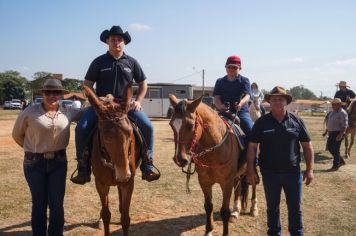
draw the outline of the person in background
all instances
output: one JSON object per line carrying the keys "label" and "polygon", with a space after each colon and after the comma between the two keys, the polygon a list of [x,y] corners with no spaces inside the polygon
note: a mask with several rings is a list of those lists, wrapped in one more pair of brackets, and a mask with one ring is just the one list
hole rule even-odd
{"label": "person in background", "polygon": [[[68,109],[64,114],[59,105],[59,101],[63,94],[68,92],[63,87],[60,80],[51,78],[45,81],[42,88],[43,102],[29,107],[19,114],[13,127],[12,136],[16,143],[24,149],[24,160],[23,162],[24,174],[30,190],[32,198],[32,206],[31,223],[33,235],[63,235],[64,217],[64,211],[63,204],[66,184],[67,162],[66,148],[69,142],[71,121],[78,120],[82,112],[80,109]],[[47,229],[47,207],[49,207],[49,224]]]}
{"label": "person in background", "polygon": [[338,85],[339,86],[339,90],[335,93],[334,98],[339,98],[343,104],[342,103],[342,107],[345,111],[347,107],[347,106],[350,102],[351,99],[355,98],[355,93],[351,89],[347,89],[349,88],[346,81],[340,81]]}
{"label": "person in background", "polygon": [[[108,45],[108,52],[96,58],[91,64],[85,77],[84,84],[92,88],[96,82],[96,94],[99,96],[105,96],[111,94],[118,99],[122,98],[125,87],[134,81],[138,84],[138,91],[135,99],[132,103],[132,107],[128,114],[129,117],[134,120],[142,132],[147,145],[147,154],[142,157],[143,159],[140,167],[142,172],[142,179],[149,181],[159,180],[160,175],[154,172],[153,159],[153,149],[154,145],[153,126],[147,115],[143,112],[141,104],[147,91],[147,84],[146,77],[139,63],[132,57],[124,53],[124,46],[130,43],[131,38],[128,32],[123,32],[120,26],[112,26],[111,30],[104,30],[100,36],[100,40],[104,43]],[[76,150],[78,174],[71,178],[72,183],[83,184],[90,181],[90,172],[89,160],[84,153],[84,148],[89,141],[90,135],[95,127],[98,119],[96,114],[93,108],[89,108],[78,123],[76,130]]]}
{"label": "person in background", "polygon": [[340,166],[345,165],[345,161],[340,154],[340,147],[343,139],[344,139],[347,126],[348,126],[348,116],[346,112],[342,107],[343,103],[340,98],[335,98],[331,101],[332,107],[332,111],[328,113],[326,121],[326,125],[328,134],[327,145],[327,150],[332,154],[333,158],[333,166],[328,170],[333,171],[339,170]]}
{"label": "person in background", "polygon": [[[310,137],[303,121],[301,118],[287,111],[287,105],[292,101],[292,97],[288,95],[285,89],[277,85],[271,92],[265,96],[266,101],[270,103],[271,108],[271,112],[260,117],[255,123],[253,127],[247,152],[247,179],[248,183],[253,185],[258,184],[259,178],[255,168],[255,158],[259,147],[259,166],[262,177],[267,207],[267,215],[268,235],[281,235],[280,208],[280,204],[281,190],[283,189],[285,194],[288,211],[288,230],[292,236],[299,235],[303,235],[302,212],[301,206],[302,192],[302,182],[306,179],[306,185],[310,184],[314,177],[313,173],[314,153]],[[300,166],[301,157],[300,146],[303,150],[304,157],[306,164],[306,169],[302,178]]]}
{"label": "person in background", "polygon": [[217,79],[215,84],[213,93],[214,99],[214,103],[217,110],[226,110],[225,104],[228,103],[230,104],[229,111],[234,114],[236,113],[240,119],[240,124],[241,128],[247,136],[247,140],[253,124],[249,111],[248,107],[248,103],[250,100],[251,88],[250,84],[249,79],[239,74],[241,67],[241,60],[239,56],[234,55],[227,58],[225,65],[227,75],[221,78]]}
{"label": "person in background", "polygon": [[259,89],[257,83],[253,82],[251,85],[251,101],[255,100],[253,99],[258,99],[260,105],[261,115],[264,115],[265,113],[265,109],[262,103],[264,99],[264,95]]}

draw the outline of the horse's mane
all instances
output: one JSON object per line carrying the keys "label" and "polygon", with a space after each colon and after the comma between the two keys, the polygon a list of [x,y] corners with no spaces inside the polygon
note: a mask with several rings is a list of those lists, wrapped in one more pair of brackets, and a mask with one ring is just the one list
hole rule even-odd
{"label": "horse's mane", "polygon": [[354,109],[355,111],[356,109],[356,99],[352,99],[350,103],[347,108],[347,111],[350,115]]}

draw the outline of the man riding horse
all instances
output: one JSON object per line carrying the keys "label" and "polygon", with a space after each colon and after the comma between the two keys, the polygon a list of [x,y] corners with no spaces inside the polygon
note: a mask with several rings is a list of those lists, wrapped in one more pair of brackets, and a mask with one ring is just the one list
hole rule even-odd
{"label": "man riding horse", "polygon": [[[141,166],[142,174],[142,179],[149,181],[155,181],[161,176],[153,171],[153,148],[154,144],[153,127],[148,117],[142,110],[141,104],[147,91],[147,86],[146,77],[139,63],[133,58],[124,53],[124,48],[131,40],[129,33],[124,31],[118,26],[112,26],[111,30],[104,30],[100,36],[100,40],[108,45],[108,52],[96,58],[91,64],[85,77],[84,85],[92,88],[96,82],[96,94],[99,96],[105,96],[110,93],[119,100],[122,98],[124,88],[134,80],[138,85],[138,90],[135,101],[131,105],[131,109],[128,114],[131,119],[135,121],[142,132],[147,145],[147,155],[143,155],[143,161]],[[78,175],[70,179],[77,184],[84,184],[90,181],[90,173],[89,160],[83,152],[85,146],[89,143],[91,134],[95,127],[98,119],[93,108],[89,108],[83,115],[76,128],[76,147],[78,166]]]}

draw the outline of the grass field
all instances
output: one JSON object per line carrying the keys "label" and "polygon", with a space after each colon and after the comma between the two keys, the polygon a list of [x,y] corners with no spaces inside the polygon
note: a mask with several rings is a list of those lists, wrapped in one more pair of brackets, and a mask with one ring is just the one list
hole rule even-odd
{"label": "grass field", "polygon": [[[131,209],[131,224],[130,231],[131,235],[144,236],[159,235],[183,235],[188,236],[204,234],[205,215],[203,204],[203,196],[197,181],[197,177],[193,176],[190,185],[192,193],[186,195],[185,186],[185,177],[172,160],[174,149],[171,130],[168,124],[168,120],[158,119],[153,121],[155,129],[155,164],[161,171],[162,175],[160,180],[152,183],[141,181],[141,172],[137,173]],[[352,157],[346,160],[347,164],[335,172],[326,172],[332,165],[331,155],[325,151],[325,141],[321,135],[322,131],[322,117],[303,117],[310,131],[315,151],[315,180],[309,187],[303,186],[303,219],[305,230],[305,235],[355,235],[356,229],[356,149],[352,149]],[[11,137],[11,133],[18,111],[6,111],[0,110],[0,190],[1,194],[0,203],[0,235],[31,235],[30,219],[31,209],[31,200],[29,190],[23,174],[22,164],[23,150],[15,144]],[[99,199],[93,182],[84,186],[73,185],[69,180],[70,175],[74,171],[76,163],[74,159],[75,148],[73,135],[75,125],[72,125],[71,140],[67,150],[69,160],[65,201],[65,235],[101,235],[98,225],[100,206]],[[266,214],[265,202],[262,185],[258,185],[259,216],[255,217],[244,215],[239,218],[238,222],[230,225],[230,235],[266,235]],[[122,235],[119,220],[117,190],[112,187],[110,195],[112,218],[111,231],[113,235]],[[214,210],[215,226],[214,235],[221,235],[222,229],[222,223],[218,212],[221,204],[221,193],[219,187],[214,186]],[[283,231],[283,235],[288,235],[287,226],[287,213],[284,197],[282,197],[281,208]]]}

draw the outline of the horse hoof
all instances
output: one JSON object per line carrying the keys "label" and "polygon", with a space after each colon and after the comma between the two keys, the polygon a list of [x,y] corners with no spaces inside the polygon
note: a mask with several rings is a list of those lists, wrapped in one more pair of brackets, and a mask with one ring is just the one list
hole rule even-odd
{"label": "horse hoof", "polygon": [[104,224],[102,219],[100,219],[98,223],[98,228],[100,229],[104,229]]}
{"label": "horse hoof", "polygon": [[251,216],[256,217],[258,216],[258,210],[257,209],[255,210],[251,210]]}
{"label": "horse hoof", "polygon": [[229,221],[230,223],[234,223],[237,222],[238,216],[239,218],[239,214],[236,210],[236,212],[232,212],[230,216]]}
{"label": "horse hoof", "polygon": [[212,231],[209,232],[204,234],[204,236],[213,236]]}

